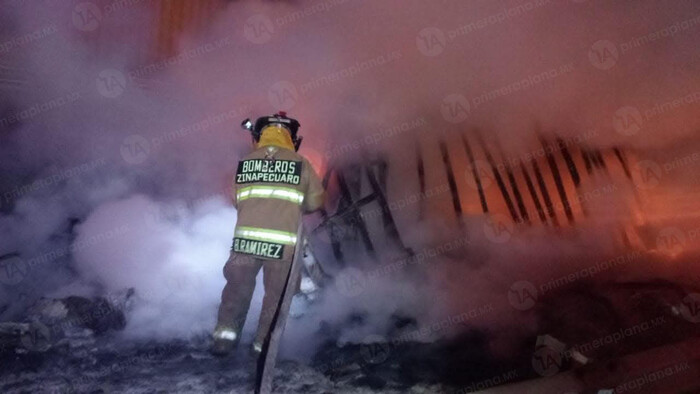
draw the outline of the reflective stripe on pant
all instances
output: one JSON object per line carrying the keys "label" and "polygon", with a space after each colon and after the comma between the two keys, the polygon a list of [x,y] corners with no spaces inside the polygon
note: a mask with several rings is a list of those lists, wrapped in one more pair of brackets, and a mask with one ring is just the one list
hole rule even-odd
{"label": "reflective stripe on pant", "polygon": [[265,292],[261,314],[255,339],[255,343],[262,343],[269,330],[278,303],[285,285],[291,262],[287,260],[270,260],[260,259],[247,255],[232,252],[224,268],[224,273],[227,283],[222,293],[221,304],[219,308],[217,327],[229,327],[240,335],[248,312],[255,287],[255,278],[261,267],[263,268],[263,275]]}
{"label": "reflective stripe on pant", "polygon": [[277,243],[285,245],[295,245],[297,241],[297,237],[296,233],[261,228],[241,226],[237,226],[235,230],[235,237],[245,238],[255,240],[267,242]]}

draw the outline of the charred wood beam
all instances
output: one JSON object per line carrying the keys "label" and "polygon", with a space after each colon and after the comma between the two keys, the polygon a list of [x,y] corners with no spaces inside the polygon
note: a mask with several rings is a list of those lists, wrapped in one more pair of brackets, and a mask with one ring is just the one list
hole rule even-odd
{"label": "charred wood beam", "polygon": [[[425,171],[424,164],[420,149],[420,145],[418,145],[416,151],[417,162],[417,166],[419,181],[420,195],[423,196],[425,195]],[[419,200],[419,220],[422,220],[424,216],[423,199]]]}
{"label": "charred wood beam", "polygon": [[386,161],[382,160],[377,164],[379,173],[378,176],[378,180],[382,191],[386,194],[387,190],[388,168]]}
{"label": "charred wood beam", "polygon": [[[332,251],[335,259],[339,262],[344,265],[344,257],[337,234],[335,233],[335,229],[332,225],[328,230],[328,234],[331,245]],[[333,166],[324,175],[322,182],[324,189],[327,189],[331,177],[333,173]],[[327,211],[324,207],[320,211],[322,219],[322,223],[326,222],[330,219]]]}
{"label": "charred wood beam", "polygon": [[367,176],[373,191],[374,196],[379,204],[382,211],[382,215],[384,227],[390,238],[392,238],[400,245],[402,249],[407,250],[401,238],[392,214],[385,196],[381,189],[380,185],[371,169],[368,167],[366,171]]}
{"label": "charred wood beam", "polygon": [[591,175],[593,170],[592,165],[592,160],[589,153],[586,149],[582,149],[581,151],[585,166],[586,170],[589,175]]}
{"label": "charred wood beam", "polygon": [[[339,262],[344,265],[344,258],[338,237],[335,231],[335,226],[326,226],[322,224],[322,225],[318,227],[319,229],[322,227],[326,228],[329,234],[328,234],[330,241],[333,254],[335,259]],[[320,211],[322,218],[322,223],[328,223],[330,219],[327,212],[324,207]]]}
{"label": "charred wood beam", "polygon": [[352,203],[352,198],[349,189],[342,172],[338,170],[337,175],[338,181],[342,197],[342,201],[349,203],[345,206],[352,210],[351,219],[357,229],[370,257],[376,260],[376,253],[368,232],[366,225],[360,214],[358,209],[355,207],[351,207]]}
{"label": "charred wood beam", "polygon": [[598,168],[601,168],[607,171],[607,167],[605,162],[600,151],[600,150],[595,149],[597,150],[592,151],[591,154],[592,161],[594,165]]}
{"label": "charred wood beam", "polygon": [[480,177],[480,175],[476,166],[474,156],[469,143],[466,136],[462,134],[462,138],[469,161],[472,172],[472,175],[476,183],[482,209],[483,213],[488,213],[488,207]]}
{"label": "charred wood beam", "polygon": [[631,180],[632,178],[631,173],[628,167],[627,162],[624,156],[624,154],[618,147],[614,148],[613,149],[616,156],[620,162],[624,172],[627,178]]}
{"label": "charred wood beam", "polygon": [[519,209],[522,220],[530,226],[531,222],[520,191],[510,167],[506,167],[506,173],[508,177],[517,204]]}
{"label": "charred wood beam", "polygon": [[569,222],[573,224],[574,219],[571,207],[568,200],[566,192],[564,188],[560,172],[553,154],[547,149],[547,144],[545,140],[540,138],[543,148],[545,149],[547,161],[553,176],[557,190],[565,210],[565,214]]}
{"label": "charred wood beam", "polygon": [[625,227],[620,227],[621,238],[622,238],[624,246],[628,248],[632,247],[632,244],[629,238],[627,233],[624,228]]}
{"label": "charred wood beam", "polygon": [[362,168],[365,166],[358,164],[353,164],[343,168],[342,173],[346,184],[350,193],[350,201],[361,198],[362,194]]}
{"label": "charred wood beam", "polygon": [[445,166],[447,173],[448,183],[452,197],[453,207],[458,218],[458,222],[460,226],[463,226],[463,222],[462,209],[456,184],[454,173],[452,167],[450,163],[449,155],[447,149],[446,143],[442,140],[440,143],[440,149],[442,156],[443,162]]}
{"label": "charred wood beam", "polygon": [[322,184],[325,190],[326,188],[327,190],[330,180],[331,177],[334,172],[334,168],[332,166],[324,175],[323,179],[322,180]]}
{"label": "charred wood beam", "polygon": [[580,176],[578,170],[566,145],[561,138],[557,138],[557,143],[560,150],[568,168],[575,186],[578,187],[581,181]]}
{"label": "charred wood beam", "polygon": [[558,227],[559,223],[553,208],[553,204],[548,191],[541,172],[538,165],[536,161],[532,161],[532,165],[538,185],[543,196],[548,215],[552,221],[553,225]]}
{"label": "charred wood beam", "polygon": [[513,196],[517,205],[518,211],[520,215],[520,221],[531,225],[530,217],[521,194],[520,190],[513,173],[512,166],[508,164],[505,164],[505,160],[506,156],[500,144],[496,141],[496,146],[500,157],[504,158],[504,163],[503,167],[509,182]]}
{"label": "charred wood beam", "polygon": [[539,217],[542,223],[546,223],[547,221],[544,210],[538,197],[533,183],[529,174],[523,163],[521,163],[521,170],[523,175],[526,182],[527,188],[534,203]]}
{"label": "charred wood beam", "polygon": [[506,187],[504,182],[500,174],[497,169],[492,156],[482,138],[478,135],[478,140],[482,148],[485,153],[486,158],[499,189],[503,196],[507,206],[509,212],[512,218],[516,223],[520,221],[520,219],[516,211],[512,201]]}

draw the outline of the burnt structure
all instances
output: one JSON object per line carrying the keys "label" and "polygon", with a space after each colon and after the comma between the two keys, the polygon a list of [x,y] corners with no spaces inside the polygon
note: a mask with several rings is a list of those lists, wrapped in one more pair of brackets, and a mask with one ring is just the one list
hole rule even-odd
{"label": "burnt structure", "polygon": [[[600,148],[591,147],[554,135],[536,137],[536,148],[523,154],[507,155],[496,139],[485,138],[479,131],[435,138],[416,139],[414,153],[396,157],[389,155],[375,160],[332,166],[323,178],[330,195],[328,209],[322,212],[322,221],[311,236],[321,237],[330,245],[334,259],[345,265],[347,251],[363,248],[366,257],[377,260],[377,249],[389,247],[410,256],[413,246],[406,239],[404,232],[411,228],[425,226],[429,221],[439,220],[455,233],[466,231],[463,222],[470,217],[486,217],[491,221],[507,227],[520,228],[543,226],[554,229],[571,229],[585,224],[592,218],[598,221],[610,220],[617,229],[618,243],[624,247],[643,247],[635,232],[635,216],[641,198],[639,184],[643,182],[636,168],[636,155],[620,147]],[[608,199],[623,199],[629,214],[623,217],[610,217],[604,212]]]}

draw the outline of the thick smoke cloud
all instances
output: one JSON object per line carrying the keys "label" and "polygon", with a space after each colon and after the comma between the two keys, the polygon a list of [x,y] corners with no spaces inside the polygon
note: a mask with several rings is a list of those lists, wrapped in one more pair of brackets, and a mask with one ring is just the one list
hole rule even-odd
{"label": "thick smoke cloud", "polygon": [[[664,164],[697,147],[698,66],[696,62],[700,4],[689,2],[667,4],[659,11],[658,2],[583,0],[392,2],[353,1],[231,2],[212,18],[208,26],[183,35],[176,45],[182,55],[161,60],[152,59],[153,9],[146,1],[116,7],[117,2],[93,2],[101,14],[95,29],[80,17],[84,4],[53,1],[30,3],[9,0],[3,3],[0,57],[3,78],[20,81],[3,91],[0,112],[2,209],[0,254],[18,252],[22,259],[21,282],[4,278],[7,295],[25,292],[30,299],[65,286],[57,295],[77,288],[86,293],[136,288],[141,300],[134,311],[128,332],[135,335],[184,335],[211,326],[223,279],[221,273],[235,222],[235,212],[227,204],[227,189],[234,163],[249,148],[249,139],[236,128],[241,119],[283,109],[301,120],[306,140],[302,149],[320,169],[330,162],[354,158],[364,149],[389,151],[394,158],[413,153],[413,136],[435,136],[476,128],[499,139],[508,153],[532,149],[536,130],[574,138],[588,132],[590,146],[620,145],[652,154],[653,159]],[[518,277],[563,275],[594,257],[569,241],[509,243],[509,249],[475,237],[466,265],[460,251],[438,257],[414,270],[428,279],[420,285],[410,276],[382,275],[359,293],[338,281],[308,323],[291,325],[289,335],[307,336],[320,320],[341,321],[348,310],[375,307],[370,326],[346,334],[341,339],[356,342],[387,330],[385,316],[400,310],[423,316],[423,327],[475,309],[468,323],[451,323],[423,338],[440,336],[469,324],[506,326],[515,311],[504,295]],[[606,243],[592,236],[586,249],[609,253]],[[421,230],[413,230],[417,249],[434,247],[440,241],[421,242]],[[437,293],[444,301],[439,308],[425,301]],[[688,174],[673,172],[682,186]],[[561,255],[569,256],[564,265],[554,265]],[[467,111],[455,114],[456,103]]]}

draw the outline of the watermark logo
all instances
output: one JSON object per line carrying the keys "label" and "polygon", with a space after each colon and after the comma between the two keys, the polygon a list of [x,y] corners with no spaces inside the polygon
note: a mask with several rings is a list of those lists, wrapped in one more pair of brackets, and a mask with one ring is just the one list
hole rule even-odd
{"label": "watermark logo", "polygon": [[26,276],[28,272],[28,264],[17,255],[13,255],[0,260],[0,283],[10,286],[20,283]]}
{"label": "watermark logo", "polygon": [[540,375],[544,377],[549,377],[557,374],[562,369],[563,363],[563,358],[561,352],[555,350],[547,346],[541,346],[533,353],[532,362],[533,369]]}
{"label": "watermark logo", "polygon": [[656,240],[657,249],[671,255],[678,255],[684,250],[687,240],[685,234],[680,229],[673,227],[661,229]]}
{"label": "watermark logo", "polygon": [[495,214],[488,217],[484,225],[484,232],[487,238],[492,242],[501,244],[509,241],[514,233],[514,225],[510,219],[504,215],[500,214]]}
{"label": "watermark logo", "polygon": [[271,86],[268,91],[268,100],[273,107],[282,110],[289,110],[294,107],[299,97],[298,91],[295,86],[295,85],[287,81],[280,81]]}
{"label": "watermark logo", "polygon": [[150,154],[151,148],[149,141],[142,136],[138,135],[132,135],[125,138],[120,148],[120,152],[122,157],[128,164],[135,165],[141,164],[145,162]]}
{"label": "watermark logo", "polygon": [[613,127],[618,133],[624,136],[631,136],[636,134],[642,129],[643,120],[641,112],[636,107],[626,106],[618,109],[613,117]]}
{"label": "watermark logo", "polygon": [[528,281],[519,281],[514,283],[511,286],[508,292],[508,298],[511,305],[514,308],[520,311],[525,311],[530,309],[536,305],[538,293],[535,285]]}
{"label": "watermark logo", "polygon": [[367,278],[363,272],[355,268],[350,267],[340,272],[336,277],[335,283],[339,293],[347,297],[356,297],[366,290],[367,282]]}
{"label": "watermark logo", "polygon": [[96,80],[96,84],[99,94],[106,98],[116,98],[123,94],[126,88],[126,78],[124,74],[118,70],[112,69],[107,69],[100,72]]}
{"label": "watermark logo", "polygon": [[73,10],[72,15],[72,20],[75,27],[82,31],[95,31],[99,26],[102,16],[100,9],[94,3],[88,2],[84,2],[76,5]]}
{"label": "watermark logo", "polygon": [[474,189],[478,191],[479,184],[484,191],[493,184],[493,174],[490,166],[485,160],[477,159],[472,163],[470,163],[465,173],[467,184]]}
{"label": "watermark logo", "polygon": [[589,60],[594,67],[603,70],[608,70],[615,66],[619,58],[619,53],[615,44],[607,40],[599,40],[593,44],[588,53]]}
{"label": "watermark logo", "polygon": [[444,98],[441,104],[441,113],[444,119],[451,123],[456,124],[465,121],[468,117],[471,109],[469,100],[463,94],[451,94]]}
{"label": "watermark logo", "polygon": [[261,14],[256,14],[247,19],[244,25],[244,35],[246,39],[255,44],[264,44],[270,41],[274,32],[274,25],[271,19],[265,15]]}
{"label": "watermark logo", "polygon": [[681,314],[684,318],[690,322],[695,323],[700,323],[700,294],[696,293],[692,293],[685,296],[683,300],[680,308]]}
{"label": "watermark logo", "polygon": [[384,362],[388,359],[390,352],[390,345],[385,338],[378,335],[369,335],[364,339],[363,344],[360,350],[362,356],[365,361],[370,364],[379,364]]}
{"label": "watermark logo", "polygon": [[633,182],[638,189],[647,190],[654,188],[660,184],[663,172],[661,166],[655,162],[650,160],[642,160],[633,165]]}
{"label": "watermark logo", "polygon": [[35,322],[30,325],[29,330],[21,336],[20,341],[24,348],[30,351],[45,351],[50,347],[51,339],[51,333],[49,328],[45,325],[39,322]]}
{"label": "watermark logo", "polygon": [[424,56],[433,57],[440,55],[444,50],[447,44],[447,38],[444,32],[440,29],[433,27],[425,28],[420,31],[417,36],[416,41],[418,49]]}

